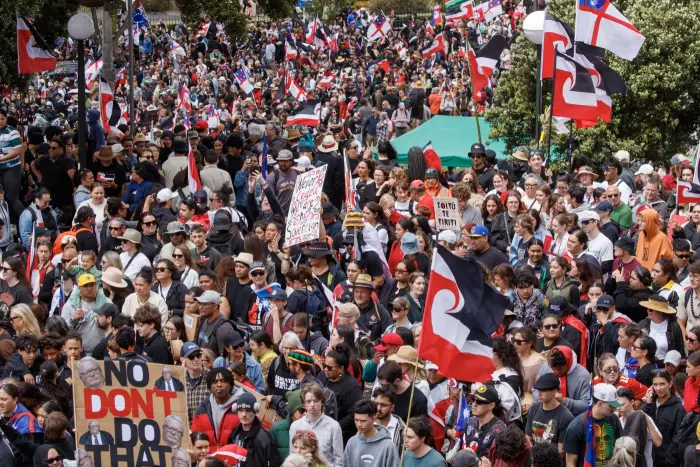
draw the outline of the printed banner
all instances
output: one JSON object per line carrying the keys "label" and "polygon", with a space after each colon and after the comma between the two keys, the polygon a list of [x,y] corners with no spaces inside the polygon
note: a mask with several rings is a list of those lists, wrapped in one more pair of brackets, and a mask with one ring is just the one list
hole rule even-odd
{"label": "printed banner", "polygon": [[290,246],[309,241],[317,240],[319,236],[322,189],[328,165],[323,166],[299,175],[296,182],[290,205],[285,234],[286,244]]}
{"label": "printed banner", "polygon": [[460,231],[459,222],[460,215],[459,217],[458,203],[456,198],[440,197],[434,197],[435,221],[437,230],[449,230]]}
{"label": "printed banner", "polygon": [[112,467],[162,466],[189,467],[191,460],[187,451],[190,445],[187,425],[188,420],[185,390],[185,369],[181,366],[153,364],[139,361],[98,361],[90,357],[85,357],[73,365],[73,374],[79,376],[73,380],[75,415],[75,429],[78,447],[76,459],[79,466]]}

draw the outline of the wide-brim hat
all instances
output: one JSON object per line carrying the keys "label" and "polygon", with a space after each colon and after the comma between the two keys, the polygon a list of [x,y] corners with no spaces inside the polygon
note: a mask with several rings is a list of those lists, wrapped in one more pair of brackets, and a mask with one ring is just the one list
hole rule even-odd
{"label": "wide-brim hat", "polygon": [[338,143],[332,135],[326,135],[323,139],[321,144],[319,145],[317,150],[320,152],[325,153],[333,152],[338,150]]}
{"label": "wide-brim hat", "polygon": [[299,130],[296,128],[291,128],[287,130],[287,140],[295,140],[301,138],[301,134]]}
{"label": "wide-brim hat", "polygon": [[396,354],[391,355],[388,359],[389,361],[393,361],[397,363],[404,363],[417,366],[419,368],[424,368],[424,365],[418,357],[417,351],[414,347],[407,345],[402,345],[399,349]]}
{"label": "wide-brim hat", "polygon": [[165,235],[171,235],[179,233],[185,234],[186,236],[186,232],[184,224],[178,221],[172,221],[168,223],[167,228]]}
{"label": "wide-brim hat", "polygon": [[512,155],[513,158],[517,160],[527,162],[529,159],[529,152],[527,147],[521,146],[516,149],[516,150]]}
{"label": "wide-brim hat", "polygon": [[374,285],[372,281],[372,277],[368,274],[359,274],[356,280],[353,284],[353,288],[358,287],[365,287],[371,289],[369,290],[373,290],[375,289]]}
{"label": "wide-brim hat", "polygon": [[321,215],[321,218],[325,219],[335,217],[337,217],[339,213],[338,210],[332,203],[328,202],[323,202],[322,205],[323,211]]}
{"label": "wide-brim hat", "polygon": [[313,242],[306,253],[307,256],[315,258],[319,258],[324,256],[333,255],[333,253],[329,246],[327,242],[323,241],[317,241]]}
{"label": "wide-brim hat", "polygon": [[594,172],[592,168],[589,166],[584,166],[580,167],[575,177],[577,179],[580,175],[585,174],[589,174],[597,178],[598,174]]}
{"label": "wide-brim hat", "polygon": [[113,150],[110,146],[105,146],[101,148],[100,148],[95,157],[100,160],[108,161],[112,161],[115,157]]}
{"label": "wide-brim hat", "polygon": [[125,240],[137,244],[141,244],[142,237],[140,232],[136,230],[132,229],[126,229],[122,236],[116,238],[120,240]]}
{"label": "wide-brim hat", "polygon": [[124,280],[122,271],[115,267],[107,267],[103,272],[101,279],[102,282],[116,288],[126,288],[129,284]]}
{"label": "wide-brim hat", "polygon": [[676,314],[676,309],[669,305],[669,303],[664,301],[659,301],[649,298],[648,300],[639,302],[641,306],[651,310],[657,311],[666,314]]}

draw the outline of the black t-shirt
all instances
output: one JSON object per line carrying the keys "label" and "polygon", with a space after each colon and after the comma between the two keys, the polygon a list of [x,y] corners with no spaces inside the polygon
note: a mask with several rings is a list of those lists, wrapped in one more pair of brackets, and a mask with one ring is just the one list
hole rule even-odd
{"label": "black t-shirt", "polygon": [[547,442],[546,443],[556,444],[563,441],[568,427],[573,419],[571,412],[562,404],[552,410],[545,410],[540,402],[533,404],[528,412],[527,423],[525,429],[525,433],[532,438],[533,443]]}
{"label": "black t-shirt", "polygon": [[499,250],[493,247],[489,247],[485,252],[477,252],[469,249],[469,256],[475,260],[483,264],[490,270],[501,264],[508,264],[509,262],[506,256]]}
{"label": "black t-shirt", "polygon": [[36,169],[41,173],[42,179],[41,184],[51,192],[52,205],[61,207],[73,204],[72,196],[73,194],[72,181],[67,172],[76,168],[74,160],[70,156],[63,155],[55,161],[48,156],[42,156],[34,162]]}
{"label": "black t-shirt", "polygon": [[13,302],[7,304],[11,307],[15,305],[22,303],[22,304],[31,305],[33,302],[33,296],[31,291],[27,289],[27,287],[21,283],[17,283],[16,285],[11,287],[6,284],[8,283],[3,283],[2,287],[0,290],[0,294],[8,293],[12,296]]}
{"label": "black t-shirt", "polygon": [[[610,460],[613,454],[614,450],[615,441],[624,434],[622,428],[619,418],[615,415],[612,415],[601,420],[593,419],[593,432],[595,437],[596,451],[596,465],[601,465]],[[576,467],[583,467],[586,448],[587,413],[583,413],[573,419],[568,428],[564,440],[564,452],[568,454],[574,454],[578,456]]]}
{"label": "black t-shirt", "polygon": [[126,173],[123,167],[114,160],[110,166],[104,166],[99,163],[92,168],[96,183],[97,182],[114,182],[117,186],[114,188],[105,188],[105,197],[122,197],[120,195],[122,187],[127,181]]}
{"label": "black t-shirt", "polygon": [[658,368],[653,363],[648,363],[640,368],[637,372],[635,379],[640,383],[648,387],[652,387],[652,371]]}
{"label": "black t-shirt", "polygon": [[[402,418],[405,423],[408,416],[408,411],[411,395],[411,390],[410,388],[400,394],[396,394],[394,414]],[[427,399],[423,393],[418,389],[416,388],[413,393],[413,400],[411,406],[411,417],[422,415],[428,416],[427,407]]]}
{"label": "black t-shirt", "polygon": [[242,322],[247,322],[248,318],[247,313],[251,294],[253,293],[251,288],[252,280],[242,285],[237,277],[231,277],[227,279],[225,294],[230,306],[231,312],[230,318],[234,320],[239,317]]}

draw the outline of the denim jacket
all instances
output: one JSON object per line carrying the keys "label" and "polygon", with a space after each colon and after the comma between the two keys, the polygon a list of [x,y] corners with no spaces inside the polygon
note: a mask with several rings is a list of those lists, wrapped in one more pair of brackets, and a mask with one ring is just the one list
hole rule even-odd
{"label": "denim jacket", "polygon": [[[19,231],[20,237],[23,247],[29,250],[31,246],[32,224],[32,214],[30,210],[35,211],[37,222],[43,222],[42,214],[35,203],[33,203],[25,209],[20,216],[19,221]],[[56,225],[58,225],[58,217],[53,207],[49,207],[51,214],[56,221]],[[52,232],[52,238],[57,232]]]}

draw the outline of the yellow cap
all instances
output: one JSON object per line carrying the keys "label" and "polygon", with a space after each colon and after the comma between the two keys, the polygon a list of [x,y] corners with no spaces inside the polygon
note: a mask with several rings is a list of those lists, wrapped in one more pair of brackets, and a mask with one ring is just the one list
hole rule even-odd
{"label": "yellow cap", "polygon": [[77,283],[78,286],[83,286],[92,283],[96,283],[96,278],[91,274],[83,274],[78,278]]}

